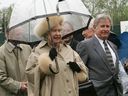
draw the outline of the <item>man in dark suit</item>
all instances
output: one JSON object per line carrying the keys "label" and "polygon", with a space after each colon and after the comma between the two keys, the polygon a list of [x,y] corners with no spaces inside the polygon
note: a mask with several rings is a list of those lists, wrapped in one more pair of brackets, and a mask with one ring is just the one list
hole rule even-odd
{"label": "man in dark suit", "polygon": [[[77,51],[80,55],[82,59],[88,68],[89,70],[89,78],[93,83],[96,90],[98,96],[122,96],[122,87],[120,81],[118,77],[119,59],[117,53],[115,49],[115,45],[111,42],[107,40],[110,33],[111,26],[112,22],[110,16],[109,16],[105,14],[98,14],[94,21],[94,36],[91,38],[87,40],[84,40],[79,43],[78,43],[77,47]],[[104,44],[106,44],[109,51],[109,55],[108,57],[108,52],[106,52],[106,48],[104,45],[103,41],[107,43]]]}

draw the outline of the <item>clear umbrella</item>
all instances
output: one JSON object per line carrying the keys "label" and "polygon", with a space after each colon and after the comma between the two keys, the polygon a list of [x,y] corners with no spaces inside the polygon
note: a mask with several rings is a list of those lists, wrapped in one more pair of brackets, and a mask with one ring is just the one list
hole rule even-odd
{"label": "clear umbrella", "polygon": [[[21,41],[25,43],[26,42],[33,42],[38,41],[42,38],[37,38],[34,34],[33,29],[35,26],[40,20],[41,19],[46,19],[46,17],[56,15],[62,15],[65,19],[65,21],[68,21],[72,23],[74,28],[74,30],[78,30],[82,28],[83,27],[87,26],[88,23],[91,17],[91,15],[87,9],[84,5],[81,0],[45,0],[18,0],[12,12],[12,13],[9,25],[9,34],[8,39],[11,40],[16,40]],[[59,72],[59,69],[57,60],[55,60],[56,62],[56,71],[53,71],[55,74]],[[18,38],[16,38],[17,36],[13,34],[18,34],[16,33],[20,33],[20,37]],[[52,70],[51,67],[50,69]]]}
{"label": "clear umbrella", "polygon": [[13,32],[15,32],[12,34],[17,34],[15,33],[19,31],[17,31],[20,26],[20,31],[22,28],[22,32],[20,32],[22,36],[21,37],[23,38],[18,38],[12,37],[14,38],[8,38],[10,39],[27,42],[32,42],[40,40],[40,38],[36,37],[33,31],[34,28],[37,23],[38,23],[39,19],[42,19],[49,16],[56,15],[60,15],[64,16],[65,20],[71,22],[73,24],[74,30],[78,30],[82,28],[87,26],[91,17],[91,15],[81,0],[60,0],[62,1],[54,0],[18,0],[16,4],[14,6],[11,17],[9,25],[9,29],[10,33]]}

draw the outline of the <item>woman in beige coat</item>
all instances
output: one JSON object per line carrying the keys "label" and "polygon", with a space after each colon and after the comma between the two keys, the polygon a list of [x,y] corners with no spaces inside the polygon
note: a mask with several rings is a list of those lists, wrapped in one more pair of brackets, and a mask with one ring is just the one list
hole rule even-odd
{"label": "woman in beige coat", "polygon": [[[59,16],[51,16],[53,17],[49,17],[49,21],[50,29],[48,29],[48,24],[46,20],[41,21],[37,26],[35,31],[39,37],[44,36],[44,40],[39,44],[31,54],[28,60],[27,67],[26,65],[26,70],[28,78],[29,83],[28,90],[28,95],[31,96],[77,96],[79,95],[78,90],[78,83],[84,81],[88,79],[88,74],[87,69],[79,56],[71,47],[63,43],[62,44],[61,34],[62,28],[63,18]],[[58,67],[57,65],[58,63]]]}

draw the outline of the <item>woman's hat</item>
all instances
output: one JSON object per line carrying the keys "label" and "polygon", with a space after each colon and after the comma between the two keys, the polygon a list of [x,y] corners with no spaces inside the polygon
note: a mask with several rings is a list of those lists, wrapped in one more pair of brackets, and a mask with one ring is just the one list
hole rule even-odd
{"label": "woman's hat", "polygon": [[[35,32],[37,36],[42,37],[45,33],[49,32],[52,28],[59,24],[61,25],[63,21],[63,18],[60,16],[52,16],[48,17],[48,18],[49,19],[45,18],[38,23],[35,27],[34,32]],[[47,25],[49,24],[50,26]],[[50,23],[48,23],[48,22],[49,22]]]}

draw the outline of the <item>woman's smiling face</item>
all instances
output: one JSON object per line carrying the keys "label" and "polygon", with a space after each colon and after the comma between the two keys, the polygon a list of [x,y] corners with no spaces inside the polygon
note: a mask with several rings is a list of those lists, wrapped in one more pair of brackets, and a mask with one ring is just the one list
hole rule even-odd
{"label": "woman's smiling face", "polygon": [[59,24],[57,25],[56,26],[52,28],[49,34],[50,34],[51,42],[52,42],[56,45],[59,45],[57,44],[61,43],[62,38],[61,34],[62,30],[62,25]]}

